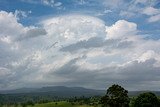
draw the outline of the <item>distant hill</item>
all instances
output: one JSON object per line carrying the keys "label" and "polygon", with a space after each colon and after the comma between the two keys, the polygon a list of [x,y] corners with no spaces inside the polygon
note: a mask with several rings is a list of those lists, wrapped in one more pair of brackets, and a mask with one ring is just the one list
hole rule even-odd
{"label": "distant hill", "polygon": [[21,95],[19,94],[30,95],[28,94],[37,95],[48,95],[52,96],[65,97],[80,96],[89,96],[104,95],[105,91],[101,90],[88,89],[80,87],[73,87],[57,86],[53,86],[49,87],[35,88],[23,88],[12,90],[0,91],[0,94],[17,94]]}
{"label": "distant hill", "polygon": [[[94,96],[101,96],[105,94],[106,90],[99,90],[89,89],[81,87],[73,87],[57,86],[50,86],[50,87],[34,88],[23,88],[11,90],[0,91],[0,94],[5,94],[9,95],[7,94],[18,95],[24,95],[41,96],[49,96],[66,97],[71,97],[78,96],[76,97],[83,96],[87,96],[85,97]],[[147,92],[145,91],[129,91],[128,95],[131,96],[136,96],[140,94],[140,93]],[[158,96],[160,96],[160,91],[151,91],[154,93]]]}

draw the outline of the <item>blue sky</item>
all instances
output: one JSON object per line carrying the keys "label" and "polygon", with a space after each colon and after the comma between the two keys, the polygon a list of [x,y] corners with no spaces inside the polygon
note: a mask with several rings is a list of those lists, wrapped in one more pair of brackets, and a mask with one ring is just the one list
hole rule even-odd
{"label": "blue sky", "polygon": [[[158,20],[150,22],[146,21],[152,16],[146,14],[142,12],[145,8],[149,7],[153,7],[155,9],[159,9],[160,5],[160,2],[157,0],[144,0],[140,1],[132,0],[121,0],[123,1],[117,0],[113,1],[109,0],[62,0],[45,0],[50,4],[46,4],[44,0],[16,0],[12,1],[8,0],[2,0],[0,5],[0,9],[9,12],[13,12],[13,14],[16,10],[25,11],[27,15],[27,18],[23,18],[21,17],[19,21],[20,22],[24,25],[36,25],[38,21],[39,21],[46,17],[56,16],[60,15],[76,13],[77,14],[85,14],[97,17],[103,20],[104,20],[107,25],[111,25],[117,21],[123,19],[137,23],[138,27],[142,32],[140,33],[155,34],[151,36],[149,36],[150,38],[159,39],[160,35],[159,26],[159,20],[156,18],[154,18]],[[55,6],[52,5],[56,4],[60,3],[59,5]],[[32,12],[27,14],[27,12],[31,11]],[[54,3],[50,2],[54,1]]]}
{"label": "blue sky", "polygon": [[108,86],[115,83],[119,84],[130,90],[159,90],[160,76],[160,27],[160,0],[13,0],[0,0],[0,56],[0,89],[9,89],[25,87],[37,87],[53,85],[80,86],[88,88],[103,89]]}

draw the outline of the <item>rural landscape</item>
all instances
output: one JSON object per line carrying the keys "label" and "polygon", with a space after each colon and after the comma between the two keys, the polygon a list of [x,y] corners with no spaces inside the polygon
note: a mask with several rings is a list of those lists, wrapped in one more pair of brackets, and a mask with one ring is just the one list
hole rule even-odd
{"label": "rural landscape", "polygon": [[103,90],[99,90],[87,89],[79,87],[66,87],[62,86],[46,87],[34,89],[35,88],[26,88],[14,90],[10,90],[1,92],[0,97],[0,107],[159,107],[160,103],[160,92],[151,92],[147,91],[145,92],[139,91],[129,92],[122,87],[115,84],[108,88],[106,92]]}
{"label": "rural landscape", "polygon": [[0,107],[160,107],[160,0],[0,0]]}

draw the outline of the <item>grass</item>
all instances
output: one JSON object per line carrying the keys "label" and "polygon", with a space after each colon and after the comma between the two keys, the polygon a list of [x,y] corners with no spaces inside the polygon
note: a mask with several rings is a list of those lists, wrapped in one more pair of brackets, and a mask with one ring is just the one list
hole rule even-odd
{"label": "grass", "polygon": [[[33,106],[27,106],[30,107],[93,107],[95,106],[85,105],[77,105],[79,104],[72,105],[72,104],[65,101],[60,101],[62,102],[57,102],[57,105],[56,102],[46,103],[40,104],[36,104]],[[97,107],[98,107],[98,106],[97,105]]]}
{"label": "grass", "polygon": [[[52,102],[48,103],[36,104],[33,106],[31,106],[29,105],[25,107],[102,107],[100,105],[94,106],[88,105],[82,104],[84,105],[76,104],[77,103],[72,104],[68,102],[64,101],[61,101],[57,102]],[[14,105],[10,105],[10,106],[5,105],[2,107],[16,107]],[[23,107],[20,105],[16,106],[19,107]]]}

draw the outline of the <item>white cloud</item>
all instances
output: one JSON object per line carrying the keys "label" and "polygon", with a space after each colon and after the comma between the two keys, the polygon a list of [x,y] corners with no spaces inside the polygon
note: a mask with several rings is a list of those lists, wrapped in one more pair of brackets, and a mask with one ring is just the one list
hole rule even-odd
{"label": "white cloud", "polygon": [[57,2],[54,0],[41,0],[41,2],[45,5],[52,7],[58,7],[62,5],[62,3],[61,2]]}
{"label": "white cloud", "polygon": [[[85,86],[91,88],[95,88],[99,87],[102,88],[108,84],[117,83],[117,82],[124,85],[128,88],[135,89],[133,86],[138,86],[141,88],[147,87],[149,85],[144,83],[148,81],[152,82],[156,81],[159,82],[159,74],[160,50],[159,48],[160,44],[160,40],[148,40],[141,37],[137,33],[138,29],[136,23],[130,22],[123,20],[116,21],[114,25],[109,26],[105,25],[104,21],[95,17],[85,15],[81,15],[71,14],[62,16],[54,17],[43,20],[39,22],[41,27],[28,26],[24,27],[22,24],[17,22],[17,19],[13,13],[8,13],[4,11],[0,11],[0,32],[1,30],[0,39],[0,74],[6,79],[0,79],[0,89],[4,88],[10,88],[23,87],[27,85],[33,86],[54,85],[69,85],[76,86],[77,84],[80,86]],[[77,51],[61,51],[62,48],[70,47],[70,45],[72,49]],[[18,37],[20,39],[22,35],[24,36],[22,41],[16,41]],[[140,86],[143,82],[145,86]],[[155,85],[154,89],[158,89]],[[154,77],[156,78],[151,78],[150,75]],[[148,87],[149,90],[152,87]],[[122,82],[125,80],[126,82]]]}
{"label": "white cloud", "polygon": [[2,36],[4,37],[0,37],[0,39],[1,41],[9,44],[10,42],[11,44],[11,40],[9,36]]}
{"label": "white cloud", "polygon": [[152,50],[148,50],[148,51],[142,54],[138,60],[138,61],[142,62],[146,62],[145,61],[150,59],[155,58],[155,52]]}
{"label": "white cloud", "polygon": [[[21,0],[21,2],[30,3],[30,4],[34,4],[38,5],[38,4],[51,7],[54,8],[62,9],[62,4],[63,6],[62,2],[60,2],[57,0]],[[30,12],[29,10],[28,14]]]}
{"label": "white cloud", "polygon": [[[56,43],[57,41],[63,45],[66,44],[75,43],[80,40],[88,40],[89,38],[98,36],[99,37],[105,36],[105,25],[103,21],[97,18],[92,17],[83,15],[65,15],[67,16],[62,16],[54,18],[52,18],[45,20],[41,22],[50,37],[53,38],[53,39]],[[54,35],[54,39],[53,37],[52,35]]]}
{"label": "white cloud", "polygon": [[148,19],[148,22],[159,22],[160,20],[160,14],[152,16]]}
{"label": "white cloud", "polygon": [[143,9],[145,10],[142,11],[142,13],[150,16],[155,15],[160,13],[160,9],[158,9],[151,7],[147,7]]}
{"label": "white cloud", "polygon": [[24,29],[23,25],[17,22],[17,19],[14,14],[10,12],[11,13],[8,13],[4,11],[0,11],[0,32],[1,32],[0,36],[6,36],[10,35],[15,36],[22,33],[25,29]]}
{"label": "white cloud", "polygon": [[53,5],[57,7],[62,5],[62,3],[60,2],[58,2]]}
{"label": "white cloud", "polygon": [[160,9],[158,9],[151,7],[147,7],[142,10],[142,14],[144,14],[150,16],[147,20],[149,22],[156,22],[160,21]]}
{"label": "white cloud", "polygon": [[112,39],[127,38],[128,36],[132,36],[136,34],[137,32],[137,25],[135,23],[124,21],[126,20],[120,20],[118,21],[113,25],[109,27],[106,27],[107,37],[108,39]]}
{"label": "white cloud", "polygon": [[[136,18],[147,18],[147,21],[150,22],[158,22],[159,20],[160,9],[159,8],[155,8],[158,3],[158,1],[156,0],[131,0],[133,1],[129,1],[126,3],[127,2],[123,3],[126,5],[120,6],[118,7],[121,8],[116,10],[119,11],[119,15],[123,18],[128,19],[135,19],[139,20]],[[147,16],[142,16],[145,15]]]}
{"label": "white cloud", "polygon": [[33,12],[31,11],[25,11],[19,10],[15,10],[14,14],[17,19],[19,20],[20,18],[24,18],[29,17],[27,16]]}

